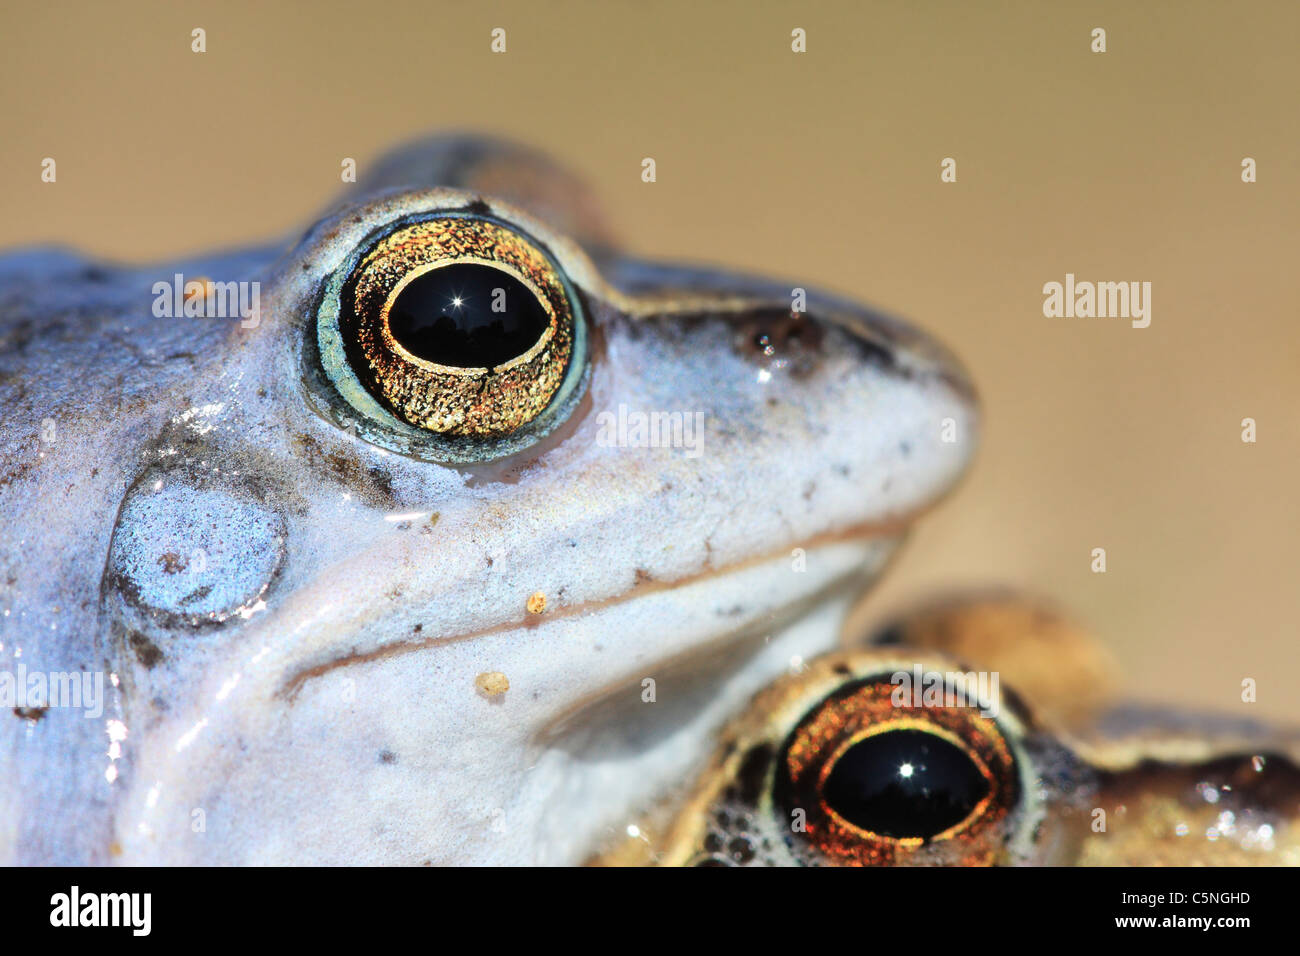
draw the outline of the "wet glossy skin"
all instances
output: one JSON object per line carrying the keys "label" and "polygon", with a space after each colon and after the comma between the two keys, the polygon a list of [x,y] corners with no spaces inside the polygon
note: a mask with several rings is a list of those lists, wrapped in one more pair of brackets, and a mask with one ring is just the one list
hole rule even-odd
{"label": "wet glossy skin", "polygon": [[[822,865],[826,863],[1016,865],[1300,865],[1300,736],[1280,733],[1240,718],[1199,716],[1113,707],[1106,699],[1112,673],[1104,652],[1055,613],[1016,598],[963,601],[921,612],[884,632],[868,647],[825,656],[767,688],[730,725],[709,769],[692,786],[684,801],[636,824],[637,839],[617,842],[600,862],[654,862],[678,865]],[[1007,744],[1015,766],[991,774],[991,783],[1010,784],[960,824],[928,839],[883,838],[858,828],[837,842],[821,809],[841,798],[823,784],[794,796],[782,788],[781,768],[800,739],[793,731],[812,715],[843,708],[844,689],[872,681],[919,668],[926,672],[997,672],[1002,680],[994,699],[997,733]],[[890,705],[875,716],[876,727],[912,722],[914,711]],[[897,757],[898,773],[917,774],[927,758]],[[926,825],[915,794],[902,827]],[[809,826],[797,830],[791,807],[808,811]],[[861,781],[869,792],[879,792],[875,781]]]}
{"label": "wet glossy skin", "polygon": [[[712,748],[719,723],[797,656],[831,647],[845,602],[878,574],[913,519],[957,481],[977,444],[974,396],[958,364],[932,341],[902,324],[808,289],[807,315],[790,317],[792,283],[644,264],[617,253],[589,200],[568,176],[527,153],[470,140],[438,140],[406,150],[378,167],[297,242],[180,263],[124,268],[46,249],[0,256],[0,503],[7,521],[0,556],[0,670],[106,674],[104,712],[93,719],[66,707],[0,713],[0,861],[25,863],[580,862],[616,822],[661,798]],[[590,365],[555,431],[499,458],[468,442],[456,464],[417,434],[356,414],[320,367],[318,317],[329,283],[393,223],[430,216],[482,216],[528,235],[562,271],[588,322]],[[155,316],[153,285],[174,276],[260,283],[260,321]],[[599,413],[620,408],[702,415],[701,449],[613,447],[598,440]],[[656,703],[643,703],[647,678],[658,682]],[[536,594],[546,595],[544,614],[527,610]]]}

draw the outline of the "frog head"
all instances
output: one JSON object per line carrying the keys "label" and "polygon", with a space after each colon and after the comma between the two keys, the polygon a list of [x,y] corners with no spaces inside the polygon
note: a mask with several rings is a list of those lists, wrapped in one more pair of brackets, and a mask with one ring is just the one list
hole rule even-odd
{"label": "frog head", "polygon": [[1115,704],[1116,664],[1093,637],[1052,606],[1015,595],[977,595],[925,607],[880,629],[871,640],[821,657],[768,686],[732,719],[711,762],[681,805],[659,807],[659,816],[634,824],[637,840],[613,843],[603,860],[688,865],[966,865],[1195,866],[1294,865],[1300,858],[1300,737],[1238,716],[1187,713]]}
{"label": "frog head", "polygon": [[401,152],[286,251],[264,248],[163,266],[120,268],[48,251],[0,259],[7,349],[1,358],[5,514],[14,516],[4,557],[3,657],[6,667],[107,674],[102,715],[54,706],[7,717],[1,846],[16,861],[273,863],[570,862],[584,858],[612,822],[653,800],[710,749],[724,715],[796,657],[828,648],[845,602],[878,575],[913,521],[955,484],[976,448],[976,400],[959,363],[911,325],[803,285],[638,261],[619,251],[570,177],[526,151],[476,140],[438,139]]}

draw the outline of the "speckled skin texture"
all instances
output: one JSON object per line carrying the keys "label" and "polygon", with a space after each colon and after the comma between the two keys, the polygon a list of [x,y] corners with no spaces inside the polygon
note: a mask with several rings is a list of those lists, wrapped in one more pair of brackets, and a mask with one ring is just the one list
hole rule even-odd
{"label": "speckled skin texture", "polygon": [[[177,264],[122,268],[51,250],[0,256],[0,490],[5,526],[0,555],[0,670],[105,672],[103,715],[56,707],[35,715],[0,714],[0,861],[23,863],[578,863],[616,826],[687,779],[729,713],[790,662],[834,644],[843,603],[881,570],[912,519],[954,484],[976,448],[975,400],[958,364],[915,330],[809,290],[808,320],[817,332],[787,365],[745,345],[774,311],[788,310],[792,286],[634,263],[612,254],[588,207],[556,171],[506,146],[436,140],[408,150],[296,243]],[[368,235],[403,216],[472,208],[517,226],[542,243],[583,299],[594,342],[589,381],[579,407],[555,433],[504,461],[457,467],[392,452],[345,428],[305,349],[324,282]],[[261,321],[154,317],[151,286],[174,275],[261,283]],[[608,447],[597,440],[597,413],[619,408],[704,413],[703,449]],[[477,691],[478,674],[502,673],[510,690],[492,697]],[[476,173],[490,165],[496,193],[481,196]],[[543,615],[525,610],[536,591],[547,595]],[[656,680],[656,701],[644,702],[644,679]]]}
{"label": "speckled skin texture", "polygon": [[[1116,706],[1114,663],[1089,634],[1048,605],[1019,595],[966,595],[922,608],[881,630],[868,644],[820,657],[761,691],[721,733],[718,749],[688,796],[640,824],[641,839],[610,843],[602,862],[684,865],[832,865],[841,861],[790,825],[789,802],[776,780],[794,729],[809,714],[825,713],[839,689],[919,670],[938,674],[981,671],[1001,675],[995,708],[997,732],[1011,750],[1021,785],[1011,801],[994,801],[998,816],[977,810],[975,826],[910,848],[886,839],[857,837],[842,844],[865,865],[1300,866],[1300,734],[1238,718]],[[903,710],[881,717],[881,723],[908,716]],[[971,744],[977,736],[966,732],[955,737]],[[805,805],[821,798],[809,791]]]}

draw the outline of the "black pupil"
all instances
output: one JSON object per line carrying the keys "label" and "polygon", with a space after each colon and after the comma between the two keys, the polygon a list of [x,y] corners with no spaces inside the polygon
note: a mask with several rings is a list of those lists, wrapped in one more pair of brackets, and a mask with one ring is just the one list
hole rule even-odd
{"label": "black pupil", "polygon": [[877,733],[851,746],[836,762],[824,782],[822,796],[828,806],[848,822],[877,834],[897,838],[931,838],[965,819],[989,792],[989,783],[964,751],[941,737],[919,730],[907,729]]}
{"label": "black pupil", "polygon": [[389,327],[396,341],[416,357],[442,365],[463,368],[493,368],[526,353],[537,342],[551,321],[537,296],[512,275],[490,266],[471,263],[437,267],[415,278],[401,290],[389,313]]}

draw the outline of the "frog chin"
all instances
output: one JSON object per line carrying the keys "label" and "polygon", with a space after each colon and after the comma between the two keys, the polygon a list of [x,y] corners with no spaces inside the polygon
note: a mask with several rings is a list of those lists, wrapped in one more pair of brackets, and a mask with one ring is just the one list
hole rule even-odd
{"label": "frog chin", "polygon": [[265,678],[215,684],[202,709],[175,713],[137,743],[135,770],[115,821],[122,860],[144,863],[578,863],[639,812],[685,783],[713,746],[716,731],[730,713],[774,677],[836,643],[846,605],[886,564],[899,539],[861,537],[833,541],[670,585],[645,586],[585,611],[454,641],[320,667],[293,685]]}
{"label": "frog chin", "polygon": [[[848,608],[887,566],[899,539],[861,537],[809,548],[790,557],[709,579],[698,596],[636,610],[659,634],[673,628],[700,638],[677,655],[643,654],[646,665],[589,696],[540,727],[529,740],[530,787],[549,809],[535,826],[535,862],[579,862],[601,846],[626,837],[649,810],[671,803],[715,745],[720,727],[760,689],[784,673],[800,671],[810,659],[839,644]],[[804,559],[821,572],[801,586],[790,585]],[[766,607],[753,609],[752,602],[761,593]]]}

